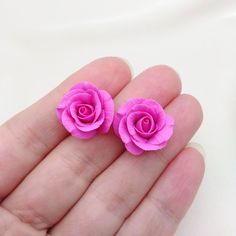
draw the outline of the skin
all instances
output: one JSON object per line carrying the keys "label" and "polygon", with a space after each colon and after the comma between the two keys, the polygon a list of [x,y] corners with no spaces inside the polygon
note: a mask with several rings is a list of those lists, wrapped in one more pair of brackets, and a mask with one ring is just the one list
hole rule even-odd
{"label": "skin", "polygon": [[[128,65],[119,58],[108,57],[95,60],[72,75],[46,96],[2,125],[0,131],[0,235],[15,236],[41,236],[50,235],[54,236],[101,235],[132,235],[139,236],[173,235],[178,225],[193,201],[204,173],[204,159],[198,151],[189,147],[185,147],[202,122],[202,110],[197,100],[190,95],[181,95],[181,83],[176,71],[166,66],[154,66],[147,69],[131,81],[131,74]],[[114,134],[112,130],[107,135],[99,135],[89,140],[79,140],[71,137],[57,120],[55,113],[55,109],[61,97],[66,91],[81,80],[87,80],[108,91],[114,98],[116,109],[129,98],[140,97],[156,99],[175,120],[174,134],[166,147],[160,151],[147,152],[137,158],[133,156],[124,150],[122,143]]]}

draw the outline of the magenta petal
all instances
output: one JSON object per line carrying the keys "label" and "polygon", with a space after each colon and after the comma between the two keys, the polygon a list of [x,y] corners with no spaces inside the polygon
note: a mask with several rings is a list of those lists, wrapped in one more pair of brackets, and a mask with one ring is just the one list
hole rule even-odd
{"label": "magenta petal", "polygon": [[104,133],[108,132],[113,120],[114,114],[114,105],[113,101],[111,97],[107,92],[103,90],[99,90],[96,86],[91,83],[85,81],[81,81],[81,82],[72,87],[63,97],[60,102],[56,110],[57,116],[59,120],[64,126],[73,136],[81,138],[89,138],[93,136],[98,132]]}
{"label": "magenta petal", "polygon": [[69,92],[63,96],[57,108],[59,109],[63,109],[66,108],[66,107],[68,103],[68,101],[71,97],[71,96],[79,94],[79,93],[78,91],[74,91],[70,93]]}
{"label": "magenta petal", "polygon": [[160,149],[162,146],[161,144],[159,147],[159,144],[153,144],[146,142],[139,142],[134,139],[132,139],[132,140],[136,146],[137,146],[143,150],[147,151],[151,151]]}
{"label": "magenta petal", "polygon": [[65,108],[66,110],[67,105],[71,103],[68,103],[68,100],[72,97],[70,96],[77,95],[78,95],[78,91],[74,91],[70,94],[68,93],[63,96],[59,104],[56,109],[57,116],[60,121],[61,119],[62,114],[64,110]]}
{"label": "magenta petal", "polygon": [[130,137],[132,138],[130,139],[137,141],[137,142],[146,143],[147,141],[148,140],[144,137],[141,137],[143,136],[137,133],[136,133]]}
{"label": "magenta petal", "polygon": [[136,105],[132,107],[132,111],[141,111],[149,113],[153,118],[155,120],[156,124],[159,128],[162,128],[165,122],[165,113],[162,107],[159,103],[154,100],[150,99],[146,99],[140,104],[136,104]]}
{"label": "magenta petal", "polygon": [[[70,115],[74,118],[75,122],[76,123],[80,125],[81,126],[86,126],[88,122],[92,122],[94,120],[95,114],[94,116],[95,112],[94,111],[90,114],[86,116],[82,117],[80,117],[77,113],[77,111],[80,105],[84,105],[82,104],[77,104],[77,102],[73,102],[70,106],[68,111],[70,111]],[[90,105],[86,105],[85,103],[85,106],[92,106]]]}
{"label": "magenta petal", "polygon": [[88,132],[84,132],[77,129],[73,129],[75,130],[72,130],[71,135],[77,138],[84,139],[89,139],[93,137],[98,133],[96,132],[98,131],[94,130]]}
{"label": "magenta petal", "polygon": [[58,108],[65,108],[70,104],[74,102],[85,103],[89,103],[92,97],[91,95],[85,92],[77,91],[79,90],[73,90],[75,91],[71,91],[62,98],[62,100],[59,105]]}
{"label": "magenta petal", "polygon": [[171,117],[167,116],[161,105],[155,101],[151,99],[131,99],[125,104],[120,108],[115,117],[113,125],[115,133],[119,135],[125,144],[127,150],[135,155],[140,155],[144,151],[159,150],[166,146],[168,140],[171,136],[173,132],[173,128],[174,122]]}
{"label": "magenta petal", "polygon": [[101,112],[101,103],[98,93],[99,95],[99,92],[97,88],[93,85],[87,82],[83,82],[76,85],[65,95],[65,100],[59,105],[62,106],[66,103],[67,104],[73,103],[72,102],[80,100],[82,102],[80,103],[89,104],[93,104],[96,114],[96,118],[94,119],[97,119]]}
{"label": "magenta petal", "polygon": [[131,99],[129,100],[124,104],[120,107],[118,113],[122,115],[122,116],[128,113],[126,112],[129,111],[133,106],[137,104],[140,104],[145,100],[141,98],[134,98],[136,99]]}
{"label": "magenta petal", "polygon": [[75,120],[68,114],[67,110],[64,110],[62,114],[61,121],[64,126],[68,132],[72,132],[75,128]]}
{"label": "magenta petal", "polygon": [[121,119],[118,130],[119,135],[121,139],[125,144],[130,142],[131,140],[126,124],[126,119],[124,118],[122,119]]}
{"label": "magenta petal", "polygon": [[[146,142],[146,139],[151,137],[156,131],[157,130],[156,125],[151,115],[145,111],[137,111],[130,113],[127,117],[127,127],[130,135],[135,139],[140,142]],[[150,121],[150,131],[148,132],[144,132],[143,129],[142,125],[140,123],[144,118],[148,118]]]}
{"label": "magenta petal", "polygon": [[137,134],[133,136],[138,140],[138,136],[137,135],[139,135],[141,137],[147,139],[153,136],[154,134],[157,130],[157,128],[152,116],[150,115],[149,114],[149,119],[150,123],[149,126],[149,130],[145,132],[143,126],[142,122],[143,124],[144,119],[146,119],[146,117],[144,117],[139,120],[138,121],[135,126],[135,130]]}
{"label": "magenta petal", "polygon": [[136,126],[137,130],[141,131],[142,132],[147,133],[151,131],[154,125],[154,123],[153,118],[149,115],[150,116],[145,116],[138,120],[138,123],[137,121]]}
{"label": "magenta petal", "polygon": [[[145,116],[138,120],[135,126],[136,130],[137,130],[143,133],[150,133],[156,129],[156,126],[152,116],[148,114],[149,115]],[[147,124],[145,127],[145,122],[144,124],[145,119],[148,119],[149,123],[147,127]]]}
{"label": "magenta petal", "polygon": [[148,113],[144,112],[140,112],[136,111],[136,112],[131,113],[127,116],[126,121],[127,119],[126,123],[128,131],[128,132],[130,136],[131,137],[141,142],[146,142],[146,139],[140,135],[139,134],[136,129],[135,126],[136,120],[140,119],[145,115]]}
{"label": "magenta petal", "polygon": [[77,129],[76,125],[74,123],[73,117],[72,119],[66,110],[63,113],[62,118],[62,122],[67,131],[71,133],[72,135],[72,136],[83,139],[88,139],[96,135],[96,130],[95,130],[88,132],[83,132]]}
{"label": "magenta petal", "polygon": [[77,122],[76,125],[77,129],[79,129],[81,131],[86,132],[98,129],[104,121],[104,111],[103,111],[100,116],[99,119],[95,122],[86,124],[86,125],[81,126],[81,123],[83,122]]}
{"label": "magenta petal", "polygon": [[156,120],[157,127],[158,129],[162,129],[166,122],[166,114],[164,110],[162,109],[161,111],[160,109],[157,115]]}
{"label": "magenta petal", "polygon": [[136,98],[138,99],[131,99],[129,100],[120,107],[114,118],[113,124],[113,128],[116,135],[119,136],[119,126],[120,122],[123,117],[128,115],[129,111],[135,104],[139,104],[143,102],[144,99],[140,98]]}
{"label": "magenta petal", "polygon": [[154,130],[148,133],[142,132],[136,129],[136,134],[133,135],[134,138],[138,141],[140,141],[150,139],[150,137],[152,137],[157,131],[157,129]]}
{"label": "magenta petal", "polygon": [[144,151],[140,148],[135,145],[134,143],[130,142],[129,142],[125,144],[125,146],[127,150],[128,151],[132,154],[138,156],[136,155],[141,155]]}
{"label": "magenta petal", "polygon": [[150,144],[146,142],[141,143],[143,142],[139,142],[134,139],[132,139],[132,140],[136,146],[137,146],[142,149],[146,151],[157,150],[157,146],[153,144]]}
{"label": "magenta petal", "polygon": [[151,107],[150,107],[145,104],[137,104],[133,106],[131,110],[131,112],[139,112],[143,111],[141,112],[146,112],[146,113],[151,115],[155,120],[157,115],[157,114],[155,110]]}
{"label": "magenta petal", "polygon": [[92,123],[94,120],[95,116],[95,112],[93,110],[91,113],[87,115],[85,114],[78,114],[77,118],[82,122],[86,124],[88,123]]}
{"label": "magenta petal", "polygon": [[95,118],[94,120],[96,121],[100,115],[102,110],[101,98],[100,97],[98,93],[98,92],[91,90],[87,90],[87,91],[92,97],[92,101],[91,101],[93,105],[95,112]]}
{"label": "magenta petal", "polygon": [[114,116],[114,102],[112,98],[109,93],[104,90],[100,90],[100,94],[103,100],[103,107],[105,114],[105,116],[104,121],[99,130],[102,133],[107,133],[109,130],[111,126]]}
{"label": "magenta petal", "polygon": [[173,130],[174,122],[173,118],[167,115],[166,116],[166,122],[165,126],[154,135],[153,136],[153,137],[149,139],[149,143],[152,144],[159,144],[165,142],[169,140],[173,133]]}
{"label": "magenta petal", "polygon": [[136,134],[135,125],[136,122],[144,116],[146,115],[146,113],[141,111],[135,111],[137,112],[133,112],[127,115],[127,127],[130,135],[132,135]]}

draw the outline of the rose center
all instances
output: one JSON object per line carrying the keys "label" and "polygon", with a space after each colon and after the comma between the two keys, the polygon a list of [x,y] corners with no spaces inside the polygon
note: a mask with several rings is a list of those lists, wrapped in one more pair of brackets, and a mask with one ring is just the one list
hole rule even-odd
{"label": "rose center", "polygon": [[93,106],[92,106],[88,104],[81,104],[77,109],[77,113],[78,117],[83,119],[84,118],[91,116],[94,110]]}
{"label": "rose center", "polygon": [[142,128],[144,132],[149,132],[151,127],[151,122],[149,117],[144,117],[146,118],[142,119],[141,126],[142,124]]}

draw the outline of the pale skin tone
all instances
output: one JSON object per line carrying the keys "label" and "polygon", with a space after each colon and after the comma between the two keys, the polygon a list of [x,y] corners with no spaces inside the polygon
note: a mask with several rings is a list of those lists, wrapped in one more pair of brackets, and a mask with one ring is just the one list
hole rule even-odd
{"label": "pale skin tone", "polygon": [[[204,171],[204,162],[200,153],[193,148],[185,147],[202,122],[202,110],[196,99],[189,95],[181,95],[181,82],[175,71],[167,66],[154,66],[147,69],[131,81],[131,74],[128,65],[120,59],[109,57],[95,60],[71,76],[46,96],[24,111],[18,114],[0,127],[0,235],[5,236],[66,236],[91,235],[146,236],[173,235],[178,225],[193,201],[200,184]],[[139,157],[135,157],[126,152],[120,140],[111,132],[105,135],[99,135],[89,140],[79,140],[70,136],[56,118],[55,109],[62,95],[72,86],[82,80],[87,80],[108,91],[114,98],[116,109],[130,98],[141,97],[154,99],[160,103],[168,114],[174,117],[175,121],[174,134],[171,138],[166,148],[160,151],[145,153]]]}

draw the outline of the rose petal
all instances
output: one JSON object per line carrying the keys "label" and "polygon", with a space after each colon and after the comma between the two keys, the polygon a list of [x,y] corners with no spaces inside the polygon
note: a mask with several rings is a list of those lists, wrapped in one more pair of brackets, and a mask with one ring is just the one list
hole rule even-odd
{"label": "rose petal", "polygon": [[136,99],[131,99],[129,100],[124,104],[120,107],[118,113],[122,115],[122,116],[126,114],[134,105],[140,104],[145,100],[141,98],[134,98]]}
{"label": "rose petal", "polygon": [[98,133],[96,132],[98,131],[94,130],[88,132],[84,132],[77,129],[73,129],[75,130],[72,130],[71,135],[77,138],[84,139],[89,139],[93,137]]}
{"label": "rose petal", "polygon": [[66,107],[68,103],[67,100],[68,102],[68,100],[71,96],[79,94],[78,90],[76,91],[71,91],[69,94],[69,92],[65,94],[64,95],[61,100],[58,106],[58,108],[62,109],[66,108]]}
{"label": "rose petal", "polygon": [[[79,104],[76,102],[74,102],[70,105],[69,110],[71,115],[74,119],[76,123],[81,125],[82,126],[86,126],[88,122],[89,123],[93,122],[95,116],[95,112],[94,110],[91,114],[84,117],[79,117],[77,114],[78,107],[81,105],[88,105],[86,104]],[[91,106],[90,104],[89,106]]]}
{"label": "rose petal", "polygon": [[69,104],[68,101],[69,100],[71,96],[79,94],[78,93],[78,91],[73,91],[71,95],[68,93],[63,96],[58,106],[57,107],[56,111],[58,119],[61,120],[61,117],[64,110],[67,106]]}
{"label": "rose petal", "polygon": [[103,107],[105,114],[105,116],[104,121],[99,130],[102,133],[107,133],[109,130],[111,126],[114,116],[114,102],[112,98],[109,93],[104,90],[100,90],[100,94],[103,100]]}
{"label": "rose petal", "polygon": [[[115,117],[113,125],[115,133],[120,136],[126,147],[128,151],[137,155],[142,153],[144,149],[146,151],[153,150],[158,150],[166,146],[169,139],[173,132],[173,120],[171,117],[167,116],[161,105],[157,102],[151,99],[131,99],[119,109]],[[149,124],[145,129],[143,122],[145,118],[149,119]]]}
{"label": "rose petal", "polygon": [[132,140],[136,146],[142,149],[143,150],[147,151],[151,151],[158,150],[162,148],[167,144],[165,143],[157,144],[153,144],[148,142],[144,143],[145,142],[139,142],[134,139],[132,139]]}
{"label": "rose petal", "polygon": [[129,151],[131,154],[136,155],[140,155],[144,152],[141,148],[137,147],[134,143],[130,142],[129,142],[125,144],[125,146],[128,152]]}
{"label": "rose petal", "polygon": [[151,107],[146,104],[137,104],[133,106],[130,112],[141,112],[139,111],[145,112],[151,115],[152,116],[155,121],[157,117],[157,114],[154,108],[153,110],[153,107]]}
{"label": "rose petal", "polygon": [[78,104],[77,111],[78,117],[83,118],[85,118],[90,115],[94,112],[94,109],[92,105],[88,104]]}
{"label": "rose petal", "polygon": [[150,138],[157,132],[157,127],[156,129],[148,133],[142,132],[136,129],[136,133],[138,133],[132,136],[138,141],[141,141],[141,139],[139,139],[139,137],[145,139],[146,140]]}
{"label": "rose petal", "polygon": [[63,113],[62,118],[62,122],[64,126],[67,130],[69,132],[75,137],[83,139],[87,139],[93,137],[95,134],[96,136],[96,130],[95,130],[88,132],[83,132],[77,129],[77,128],[74,122],[75,122],[73,118],[68,114],[67,110],[66,109]]}
{"label": "rose petal", "polygon": [[115,116],[113,123],[113,128],[116,135],[119,136],[119,126],[120,122],[123,117],[128,115],[129,114],[129,110],[131,109],[133,105],[143,103],[141,102],[145,99],[139,98],[135,98],[137,99],[131,99],[129,100],[121,106]]}
{"label": "rose petal", "polygon": [[94,108],[95,112],[95,116],[94,121],[96,121],[99,117],[101,113],[102,109],[102,106],[100,97],[98,93],[99,92],[94,91],[89,89],[89,90],[86,91],[92,96],[92,104]]}
{"label": "rose petal", "polygon": [[163,142],[168,141],[171,136],[172,136],[173,132],[174,121],[173,118],[167,115],[166,116],[166,123],[164,127],[160,130],[158,130],[156,134],[154,134],[152,138],[149,139],[149,143],[152,144],[159,144]]}
{"label": "rose petal", "polygon": [[155,112],[158,112],[156,117],[156,121],[155,119],[157,126],[158,130],[162,129],[165,124],[166,120],[166,114],[164,110],[163,109]]}
{"label": "rose petal", "polygon": [[[114,103],[111,97],[107,92],[103,90],[99,90],[96,86],[86,81],[82,81],[75,85],[64,95],[59,104],[56,110],[57,116],[60,121],[71,134],[78,137],[82,138],[91,137],[98,132],[104,133],[108,132],[113,120],[114,114]],[[80,106],[84,106],[88,108],[88,112],[83,113],[83,111],[79,112]]]}
{"label": "rose petal", "polygon": [[141,136],[140,134],[136,133],[135,134],[131,136],[132,141],[133,140],[137,140],[135,141],[145,143],[147,142],[147,138]]}
{"label": "rose petal", "polygon": [[73,132],[71,131],[75,129],[75,120],[69,115],[67,110],[64,110],[62,114],[61,121],[64,126],[68,132]]}
{"label": "rose petal", "polygon": [[125,118],[121,119],[118,129],[118,132],[121,139],[125,144],[130,142],[131,140],[126,124],[126,118],[124,117]]}
{"label": "rose petal", "polygon": [[157,131],[157,127],[154,121],[152,116],[149,114],[148,114],[150,121],[151,122],[150,127],[148,132],[146,132],[143,130],[142,123],[145,118],[146,117],[141,118],[136,124],[135,126],[135,130],[137,134],[144,138],[149,138]]}
{"label": "rose petal", "polygon": [[154,100],[150,99],[146,99],[141,103],[143,104],[138,104],[133,107],[132,110],[135,111],[139,110],[141,111],[145,111],[151,115],[155,121],[156,125],[157,126],[161,129],[165,123],[165,113],[162,107],[159,103]]}
{"label": "rose petal", "polygon": [[142,132],[138,132],[135,126],[136,120],[141,119],[142,119],[143,116],[149,115],[148,113],[140,111],[136,111],[136,112],[131,113],[127,116],[126,120],[126,125],[128,130],[129,136],[135,139],[140,142],[146,142],[146,137],[144,137],[141,135],[139,134]]}
{"label": "rose petal", "polygon": [[154,124],[154,122],[152,116],[150,116],[149,114],[145,116],[138,120],[135,126],[136,129],[144,133],[148,133],[152,131],[149,131],[153,128]]}
{"label": "rose petal", "polygon": [[76,122],[75,126],[76,124],[77,129],[79,129],[81,131],[86,132],[94,130],[99,128],[103,122],[104,120],[105,114],[104,116],[104,112],[103,110],[99,118],[96,122],[89,123],[85,125],[80,125],[84,123],[80,122],[82,121]]}
{"label": "rose petal", "polygon": [[148,113],[140,111],[135,111],[137,112],[133,112],[127,115],[127,127],[130,135],[132,135],[136,134],[135,125],[136,122],[143,117],[147,115],[148,115]]}
{"label": "rose petal", "polygon": [[90,102],[92,98],[93,97],[89,94],[85,92],[77,91],[79,90],[75,90],[73,91],[72,91],[65,95],[64,96],[61,102],[58,107],[60,108],[64,108],[67,107],[68,103],[70,105],[71,103],[76,102],[90,104]]}

